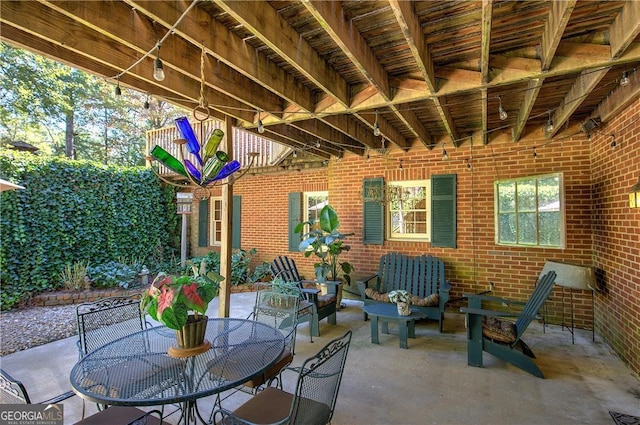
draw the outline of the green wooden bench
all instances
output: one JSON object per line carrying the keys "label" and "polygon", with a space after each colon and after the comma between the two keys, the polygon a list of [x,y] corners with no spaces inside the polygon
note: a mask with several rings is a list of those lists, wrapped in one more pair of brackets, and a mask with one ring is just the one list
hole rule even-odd
{"label": "green wooden bench", "polygon": [[[444,262],[440,259],[430,255],[410,256],[400,253],[389,253],[381,257],[378,273],[356,282],[364,305],[389,302],[387,294],[394,290],[405,290],[413,295],[412,306],[427,315],[428,318],[439,321],[439,331],[442,332],[445,306],[449,299],[449,294],[451,287],[450,283],[445,279]],[[368,320],[368,315],[364,312],[364,320]]]}

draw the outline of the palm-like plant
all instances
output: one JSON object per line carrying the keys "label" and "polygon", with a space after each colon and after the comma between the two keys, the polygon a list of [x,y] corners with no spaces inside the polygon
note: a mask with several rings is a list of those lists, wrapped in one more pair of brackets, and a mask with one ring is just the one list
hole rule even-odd
{"label": "palm-like plant", "polygon": [[329,272],[324,274],[329,276],[331,280],[338,280],[339,276],[339,268],[343,272],[343,277],[348,285],[350,284],[350,274],[354,269],[352,265],[348,262],[339,262],[339,256],[344,252],[350,250],[350,246],[344,244],[343,238],[354,235],[354,233],[349,233],[345,234],[338,232],[340,224],[337,214],[334,208],[327,204],[321,211],[318,223],[314,219],[297,224],[295,231],[297,233],[302,233],[305,227],[309,226],[309,232],[303,235],[303,240],[299,245],[299,249],[304,252],[305,258],[313,254],[319,258],[321,262],[313,264],[317,269]]}

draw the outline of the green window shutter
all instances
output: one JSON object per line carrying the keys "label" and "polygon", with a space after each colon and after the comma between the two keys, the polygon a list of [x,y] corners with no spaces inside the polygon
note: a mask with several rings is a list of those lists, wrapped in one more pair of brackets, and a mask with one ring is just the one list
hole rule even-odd
{"label": "green window shutter", "polygon": [[456,190],[457,174],[446,174],[442,175],[431,175],[431,245],[434,247],[443,247],[456,248]]}
{"label": "green window shutter", "polygon": [[233,203],[232,230],[232,248],[237,249],[241,248],[241,196],[233,196]]}
{"label": "green window shutter", "polygon": [[363,180],[363,244],[378,245],[382,245],[384,241],[384,179],[381,177],[377,178],[369,178]]}
{"label": "green window shutter", "polygon": [[209,199],[199,200],[198,231],[198,247],[209,247]]}
{"label": "green window shutter", "polygon": [[301,241],[301,234],[294,233],[295,227],[302,221],[302,193],[298,192],[289,192],[288,207],[288,247],[289,251],[299,251],[299,245]]}

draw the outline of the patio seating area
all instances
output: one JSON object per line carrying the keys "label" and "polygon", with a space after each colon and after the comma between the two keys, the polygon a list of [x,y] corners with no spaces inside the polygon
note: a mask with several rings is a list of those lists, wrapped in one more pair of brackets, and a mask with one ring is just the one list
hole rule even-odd
{"label": "patio seating area", "polygon": [[[328,342],[349,330],[353,332],[349,353],[332,424],[613,424],[609,411],[640,416],[640,382],[626,365],[597,337],[592,343],[590,330],[577,330],[574,345],[568,331],[552,325],[543,330],[542,323],[532,322],[525,336],[528,344],[536,348],[536,363],[544,373],[546,380],[535,377],[488,354],[484,358],[485,368],[467,367],[467,346],[464,315],[447,310],[443,333],[439,333],[438,324],[432,321],[417,322],[415,329],[416,339],[411,340],[409,349],[398,349],[397,326],[390,326],[390,334],[380,334],[380,344],[371,344],[370,323],[362,320],[362,302],[344,294],[346,307],[339,311],[336,326],[322,322],[320,336],[310,342],[305,329],[299,329],[293,365],[297,366],[313,355]],[[77,360],[76,336],[1,357],[1,367],[28,387],[32,400],[43,400],[70,390],[69,372]],[[231,317],[247,318],[255,301],[255,293],[238,293],[231,296]],[[63,401],[65,424],[73,424],[81,419],[82,400],[76,396]],[[239,391],[223,403],[225,408],[234,409],[252,396]],[[199,401],[203,414],[208,414],[213,406],[214,396]],[[284,389],[293,390],[296,375],[284,373]],[[208,313],[210,317],[217,317],[218,302],[213,302]],[[93,403],[87,403],[87,415],[94,413],[96,408]],[[169,423],[176,423],[178,415],[168,417]]]}

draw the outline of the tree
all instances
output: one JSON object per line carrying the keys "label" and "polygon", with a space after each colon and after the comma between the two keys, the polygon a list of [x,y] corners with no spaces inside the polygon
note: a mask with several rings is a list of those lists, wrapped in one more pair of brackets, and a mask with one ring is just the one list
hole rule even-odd
{"label": "tree", "polygon": [[112,163],[123,165],[144,165],[145,135],[147,130],[164,126],[175,116],[184,115],[179,109],[161,100],[150,102],[147,110],[143,106],[150,96],[133,90],[123,89],[121,96],[115,96],[113,83],[106,80],[0,42],[0,140],[5,142],[22,139],[48,152],[76,159],[88,159],[107,164]]}

